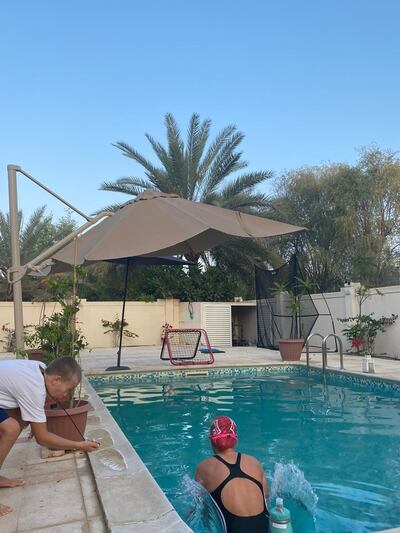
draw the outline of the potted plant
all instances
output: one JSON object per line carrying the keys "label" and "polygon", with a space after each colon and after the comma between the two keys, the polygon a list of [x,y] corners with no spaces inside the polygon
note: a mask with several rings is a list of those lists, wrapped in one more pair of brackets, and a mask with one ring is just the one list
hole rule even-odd
{"label": "potted plant", "polygon": [[279,350],[283,361],[296,361],[300,360],[303,346],[305,341],[302,335],[301,318],[301,304],[302,298],[310,289],[310,281],[296,278],[296,283],[290,286],[288,283],[276,281],[272,288],[272,292],[283,310],[282,314],[290,318],[290,326],[287,337],[278,339]]}
{"label": "potted plant", "polygon": [[384,295],[377,289],[371,289],[362,285],[354,291],[358,300],[358,313],[356,316],[339,319],[345,326],[341,331],[351,344],[351,348],[355,350],[355,354],[363,356],[363,371],[366,372],[374,371],[374,363],[372,358],[375,354],[375,343],[376,337],[379,332],[385,332],[386,328],[394,324],[399,316],[394,314],[388,317],[373,318],[373,313],[363,314],[362,309],[363,303],[372,295],[372,291],[381,296]]}
{"label": "potted plant", "polygon": [[[113,346],[117,348],[118,344],[119,336],[121,328],[121,320],[116,317],[115,321],[104,320],[106,319],[101,319],[102,324],[103,328],[106,328],[105,334],[111,333],[113,340]],[[139,335],[129,330],[125,329],[129,324],[124,318],[123,325],[124,329],[123,330],[123,335],[128,338],[138,338]]]}
{"label": "potted plant", "polygon": [[[79,310],[79,303],[75,297],[69,297],[64,278],[59,284],[55,279],[53,285],[61,310],[54,313],[49,317],[45,317],[39,325],[33,326],[33,332],[25,337],[26,344],[33,349],[43,351],[43,361],[47,364],[61,356],[68,356],[77,357],[80,351],[86,347],[87,343],[85,338],[76,326],[76,317]],[[79,440],[81,437],[74,424],[78,427],[81,433],[85,431],[87,416],[90,406],[88,402],[74,396],[75,391],[71,391],[70,397],[66,399],[47,398],[45,406],[48,430],[58,435],[71,440]]]}
{"label": "potted plant", "polygon": [[32,334],[26,336],[25,341],[27,345],[36,350],[40,350],[43,354],[43,361],[48,364],[53,360],[59,357],[66,355],[75,357],[83,349],[87,346],[86,340],[80,331],[75,326],[76,315],[79,310],[79,304],[71,302],[60,301],[61,311],[54,313],[49,317],[45,317],[39,325],[33,326],[34,330]]}
{"label": "potted plant", "polygon": [[168,329],[173,329],[173,325],[166,322],[161,326],[161,342],[164,342],[165,336]]}

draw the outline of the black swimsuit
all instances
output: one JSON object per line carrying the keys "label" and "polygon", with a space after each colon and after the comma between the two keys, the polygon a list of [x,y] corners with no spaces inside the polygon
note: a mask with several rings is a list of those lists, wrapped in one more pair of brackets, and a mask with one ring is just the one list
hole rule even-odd
{"label": "black swimsuit", "polygon": [[[229,474],[221,484],[210,494],[221,512],[225,523],[227,533],[265,533],[269,531],[269,520],[262,483],[246,473],[240,468],[241,454],[238,452],[236,463],[232,464],[227,462],[218,455],[213,456],[225,465],[229,470]],[[260,514],[252,516],[239,516],[232,513],[226,509],[222,501],[222,491],[229,481],[236,478],[243,478],[248,479],[258,486],[263,495],[264,509]]]}

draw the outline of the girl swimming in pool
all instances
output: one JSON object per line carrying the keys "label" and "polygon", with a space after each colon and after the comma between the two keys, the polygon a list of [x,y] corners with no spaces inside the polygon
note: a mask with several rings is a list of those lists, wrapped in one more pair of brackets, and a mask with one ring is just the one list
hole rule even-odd
{"label": "girl swimming in pool", "polygon": [[197,468],[195,478],[210,494],[218,508],[227,533],[265,533],[269,531],[269,516],[266,501],[269,491],[264,471],[258,460],[251,456],[238,453],[234,449],[238,441],[236,424],[232,419],[226,416],[220,416],[213,421],[210,430],[210,443],[215,455],[203,461]]}

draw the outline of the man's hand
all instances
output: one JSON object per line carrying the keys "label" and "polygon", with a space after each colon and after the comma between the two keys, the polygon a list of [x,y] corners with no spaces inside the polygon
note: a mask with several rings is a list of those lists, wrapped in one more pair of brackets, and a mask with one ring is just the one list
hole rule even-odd
{"label": "man's hand", "polygon": [[82,442],[81,441],[79,448],[81,451],[88,452],[92,452],[98,450],[100,446],[100,443],[96,441],[92,440],[87,440]]}

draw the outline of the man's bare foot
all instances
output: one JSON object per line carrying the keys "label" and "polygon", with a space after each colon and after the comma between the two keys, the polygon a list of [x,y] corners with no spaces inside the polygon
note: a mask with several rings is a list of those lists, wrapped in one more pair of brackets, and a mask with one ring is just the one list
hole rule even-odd
{"label": "man's bare foot", "polygon": [[4,476],[0,476],[0,488],[12,488],[24,485],[25,481],[21,479],[17,479],[13,480],[5,477]]}
{"label": "man's bare foot", "polygon": [[9,506],[0,504],[0,517],[4,516],[12,512],[13,510],[13,508]]}

